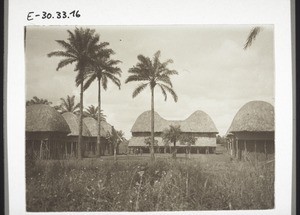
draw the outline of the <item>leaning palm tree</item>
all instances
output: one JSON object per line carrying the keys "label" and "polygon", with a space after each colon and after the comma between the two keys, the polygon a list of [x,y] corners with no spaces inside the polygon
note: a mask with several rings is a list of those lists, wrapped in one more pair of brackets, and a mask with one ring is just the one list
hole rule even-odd
{"label": "leaning palm tree", "polygon": [[70,96],[68,95],[66,99],[64,98],[60,98],[61,102],[60,107],[59,105],[59,109],[62,114],[66,112],[70,112],[76,114],[80,113],[79,112],[80,103],[75,103],[75,96]]}
{"label": "leaning palm tree", "polygon": [[172,155],[173,158],[176,158],[177,149],[176,148],[176,144],[179,140],[180,142],[181,136],[182,134],[181,129],[179,125],[177,126],[170,125],[169,129],[165,129],[163,132],[162,137],[163,141],[167,144],[168,143],[173,143],[174,147]]}
{"label": "leaning palm tree", "polygon": [[100,136],[101,120],[101,84],[103,89],[107,91],[107,84],[109,79],[113,83],[120,89],[121,83],[118,77],[121,77],[121,73],[122,73],[121,69],[116,65],[122,62],[121,61],[115,60],[110,59],[110,55],[114,53],[112,49],[106,48],[110,43],[104,42],[99,45],[96,56],[91,63],[88,69],[87,80],[84,85],[84,90],[86,90],[96,79],[98,83],[98,124],[97,147],[97,153],[101,154],[100,149],[101,140]]}
{"label": "leaning palm tree", "polygon": [[[98,118],[98,107],[93,106],[95,105],[90,105],[84,112],[84,117],[91,117],[95,119],[96,121]],[[106,115],[103,114],[103,110],[101,110],[100,113],[100,120],[102,121],[106,121]]]}
{"label": "leaning palm tree", "polygon": [[67,41],[61,40],[55,40],[63,49],[63,51],[55,51],[48,54],[48,57],[52,57],[54,56],[63,58],[58,64],[56,71],[70,64],[75,63],[75,68],[73,70],[77,72],[76,81],[76,87],[80,86],[80,115],[79,126],[78,149],[78,158],[82,157],[81,147],[82,139],[83,112],[83,84],[85,76],[86,68],[90,64],[91,60],[94,56],[98,47],[99,35],[95,34],[95,30],[79,28],[75,28],[74,32],[69,30],[67,31],[69,35]]}
{"label": "leaning palm tree", "polygon": [[30,100],[26,101],[26,106],[29,106],[35,104],[44,104],[49,105],[53,103],[51,102],[46,99],[39,98],[36,96],[35,96]]}
{"label": "leaning palm tree", "polygon": [[130,68],[128,72],[131,74],[126,80],[125,83],[130,83],[128,82],[136,81],[143,82],[137,86],[133,92],[132,97],[134,98],[148,86],[150,87],[151,93],[151,149],[150,147],[152,161],[154,158],[154,101],[154,89],[157,85],[161,90],[164,97],[167,101],[167,92],[171,94],[175,102],[177,102],[178,98],[173,88],[172,81],[171,83],[170,77],[171,75],[178,74],[176,70],[172,70],[167,68],[168,65],[174,61],[170,59],[164,62],[160,62],[159,58],[161,53],[162,52],[158,51],[154,54],[154,58],[152,60],[148,57],[142,55],[138,55],[139,62],[134,67]]}

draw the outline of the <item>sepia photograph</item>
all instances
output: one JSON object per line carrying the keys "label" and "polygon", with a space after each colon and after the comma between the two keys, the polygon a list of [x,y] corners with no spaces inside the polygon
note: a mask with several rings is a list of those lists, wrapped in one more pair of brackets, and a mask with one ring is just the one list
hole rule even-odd
{"label": "sepia photograph", "polygon": [[274,37],[273,25],[194,25],[138,26],[24,26],[26,104],[25,129],[26,208],[27,212],[110,211],[192,211],[223,210],[255,210],[274,209],[275,153],[276,148],[275,133],[275,90]]}

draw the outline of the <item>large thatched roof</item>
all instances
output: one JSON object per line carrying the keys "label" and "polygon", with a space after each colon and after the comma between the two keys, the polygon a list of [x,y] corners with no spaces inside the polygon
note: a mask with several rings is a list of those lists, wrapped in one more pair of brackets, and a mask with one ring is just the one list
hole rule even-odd
{"label": "large thatched roof", "polygon": [[266,102],[262,101],[252,101],[247,103],[239,110],[235,116],[227,133],[234,132],[239,132],[246,131],[253,132],[274,131],[274,107],[270,104]]}
{"label": "large thatched roof", "polygon": [[26,107],[26,132],[55,132],[70,133],[70,130],[68,125],[63,117],[52,107],[48,105],[42,104],[34,104],[36,105],[31,105]]}
{"label": "large thatched roof", "polygon": [[[74,114],[70,112],[67,112],[62,114],[63,117],[67,123],[71,131],[71,133],[67,135],[69,136],[78,136],[79,134],[79,118]],[[83,125],[82,136],[91,136],[89,131],[86,125],[83,122]]]}
{"label": "large thatched roof", "polygon": [[[154,131],[157,132],[161,132],[165,129],[169,128],[169,125],[180,125],[182,131],[184,132],[188,132],[213,133],[218,133],[218,131],[215,126],[214,122],[212,120],[209,115],[202,111],[199,110],[195,112],[185,120],[167,120],[163,118],[156,112],[154,112]],[[131,132],[151,132],[151,127],[150,123],[151,115],[151,111],[146,111],[141,114],[137,119],[134,124],[131,130]]]}
{"label": "large thatched roof", "polygon": [[[84,124],[86,125],[92,137],[97,137],[98,133],[97,128],[98,130],[98,121],[91,117],[87,117],[83,119]],[[101,121],[101,127],[100,134],[102,137],[106,137],[107,132],[111,133],[112,127],[110,124],[104,121]]]}

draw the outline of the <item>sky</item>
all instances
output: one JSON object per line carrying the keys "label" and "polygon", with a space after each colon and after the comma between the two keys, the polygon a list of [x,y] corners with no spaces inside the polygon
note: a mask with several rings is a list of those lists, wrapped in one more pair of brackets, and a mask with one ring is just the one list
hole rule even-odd
{"label": "sky", "polygon": [[[258,35],[250,48],[243,50],[246,39],[253,26],[247,25],[183,25],[181,26],[87,26],[95,30],[100,36],[100,42],[110,42],[109,46],[117,53],[111,58],[123,61],[119,66],[122,71],[121,84],[121,90],[110,82],[106,91],[102,90],[102,107],[109,123],[115,126],[116,130],[122,130],[127,138],[131,137],[130,131],[137,117],[143,112],[150,109],[151,105],[150,89],[146,89],[133,99],[132,92],[139,83],[134,81],[125,85],[125,80],[129,75],[128,70],[138,62],[137,56],[141,54],[152,58],[156,51],[161,50],[161,62],[171,58],[174,62],[168,68],[177,70],[178,74],[171,77],[174,89],[178,96],[178,103],[169,96],[166,102],[159,88],[155,89],[155,110],[164,118],[170,120],[184,120],[197,110],[201,110],[207,113],[212,119],[221,136],[226,133],[237,111],[246,103],[253,100],[260,100],[268,102],[274,105],[274,85],[275,79],[273,25],[261,26],[262,30]],[[69,95],[75,95],[76,102],[79,102],[80,88],[75,86],[75,79],[74,64],[65,67],[56,72],[56,68],[61,58],[57,57],[47,58],[48,53],[58,50],[63,50],[55,40],[67,40],[68,36],[67,30],[74,30],[76,26],[29,26],[26,31],[26,48],[25,52],[26,64],[26,100],[30,100],[34,96],[47,99],[55,105],[60,104],[60,98],[65,98]],[[97,106],[97,83],[95,82],[84,93],[84,107],[91,105]]]}

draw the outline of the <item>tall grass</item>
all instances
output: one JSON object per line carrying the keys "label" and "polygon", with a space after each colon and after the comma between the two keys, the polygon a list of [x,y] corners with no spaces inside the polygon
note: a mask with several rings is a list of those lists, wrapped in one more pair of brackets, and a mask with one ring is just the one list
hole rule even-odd
{"label": "tall grass", "polygon": [[182,161],[170,159],[158,160],[152,164],[145,161],[125,161],[116,163],[94,159],[79,161],[75,160],[65,161],[42,161],[35,163],[27,173],[26,180],[26,198],[28,211],[170,211],[193,210],[210,210],[269,209],[274,207],[274,163],[254,165],[243,162],[219,162],[203,164],[195,159]]}

